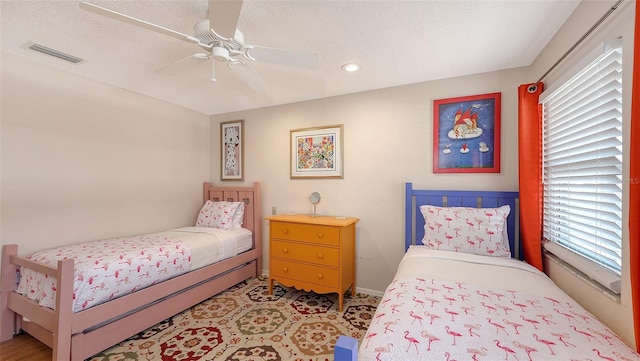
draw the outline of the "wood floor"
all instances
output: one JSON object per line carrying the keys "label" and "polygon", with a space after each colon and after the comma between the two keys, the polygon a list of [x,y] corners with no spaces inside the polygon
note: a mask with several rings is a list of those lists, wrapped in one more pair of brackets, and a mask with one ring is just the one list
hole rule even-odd
{"label": "wood floor", "polygon": [[21,334],[10,340],[6,341],[0,343],[0,360],[5,361],[50,361],[52,357],[52,351],[51,349],[34,338],[26,334]]}

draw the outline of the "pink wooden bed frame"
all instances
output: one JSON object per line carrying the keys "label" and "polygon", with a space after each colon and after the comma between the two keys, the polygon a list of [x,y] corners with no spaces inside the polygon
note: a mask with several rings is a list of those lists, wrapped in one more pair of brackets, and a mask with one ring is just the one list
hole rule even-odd
{"label": "pink wooden bed frame", "polygon": [[[261,255],[262,251],[260,182],[255,182],[252,187],[217,187],[204,182],[204,200],[223,201],[241,201],[246,202],[243,227],[253,231],[253,246],[250,250],[233,257],[135,292],[130,294],[76,313],[72,312],[72,297],[74,265],[72,260],[59,261],[56,268],[47,267],[17,256],[18,252],[17,245],[6,245],[2,247],[2,259],[0,301],[0,341],[9,340],[22,329],[53,349],[52,360],[83,360],[120,342],[238,283],[262,273]],[[20,267],[25,267],[57,278],[56,310],[44,307],[15,292]]]}

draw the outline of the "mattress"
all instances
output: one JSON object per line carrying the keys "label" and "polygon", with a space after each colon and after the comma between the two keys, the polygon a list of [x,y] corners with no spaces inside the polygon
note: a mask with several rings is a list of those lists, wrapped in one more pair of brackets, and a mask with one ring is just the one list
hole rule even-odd
{"label": "mattress", "polygon": [[[32,261],[55,267],[58,260],[74,258],[73,312],[77,312],[196,269],[227,259],[252,248],[252,235],[250,230],[244,229],[223,230],[205,227],[184,227],[163,232],[70,245],[38,252],[26,257]],[[15,291],[46,307],[54,308],[56,295],[56,279],[29,269],[22,269],[20,280]]]}
{"label": "mattress", "polygon": [[[187,242],[191,250],[191,271],[236,255],[251,249],[253,245],[252,234],[250,230],[242,228],[227,230],[222,230],[217,228],[201,227],[181,227],[183,228],[174,229],[161,233],[168,237],[172,237]],[[220,243],[212,242],[210,235],[218,239]]]}
{"label": "mattress", "polygon": [[470,284],[481,286],[506,290],[507,289],[566,300],[572,300],[569,296],[556,286],[550,278],[531,265],[513,258],[493,257],[458,252],[440,251],[430,249],[426,246],[412,245],[404,256],[397,270],[395,278],[407,278],[428,276],[433,279]]}
{"label": "mattress", "polygon": [[426,249],[422,246],[412,246],[402,259],[394,279],[385,292],[361,344],[359,351],[359,360],[447,360],[592,360],[604,358],[619,360],[640,360],[640,356],[620,339],[609,329],[557,287],[545,274],[519,260]]}

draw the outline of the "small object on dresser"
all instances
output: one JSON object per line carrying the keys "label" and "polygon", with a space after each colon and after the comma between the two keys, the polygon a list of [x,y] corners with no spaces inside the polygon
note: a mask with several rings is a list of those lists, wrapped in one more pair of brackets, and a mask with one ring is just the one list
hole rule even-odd
{"label": "small object on dresser", "polygon": [[316,207],[317,203],[319,203],[321,198],[320,194],[318,192],[314,192],[309,196],[309,200],[312,205],[313,203],[313,217],[317,217]]}

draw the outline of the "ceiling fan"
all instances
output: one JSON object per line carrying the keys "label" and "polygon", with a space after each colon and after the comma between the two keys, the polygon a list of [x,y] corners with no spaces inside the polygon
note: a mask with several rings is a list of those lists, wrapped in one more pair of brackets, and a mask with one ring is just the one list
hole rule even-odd
{"label": "ceiling fan", "polygon": [[[246,63],[256,61],[305,68],[316,68],[320,62],[320,54],[298,52],[282,49],[265,47],[246,44],[244,36],[237,26],[243,2],[242,0],[208,0],[209,17],[195,24],[193,36],[185,34],[142,20],[121,13],[87,2],[80,2],[81,9],[121,21],[182,40],[196,44],[205,51],[193,54],[174,63],[157,70],[156,72],[164,74],[174,74],[190,66],[212,59],[212,80],[216,81],[215,70],[215,62],[225,62],[229,68],[249,68]],[[241,71],[239,74],[247,80],[246,76]]]}

